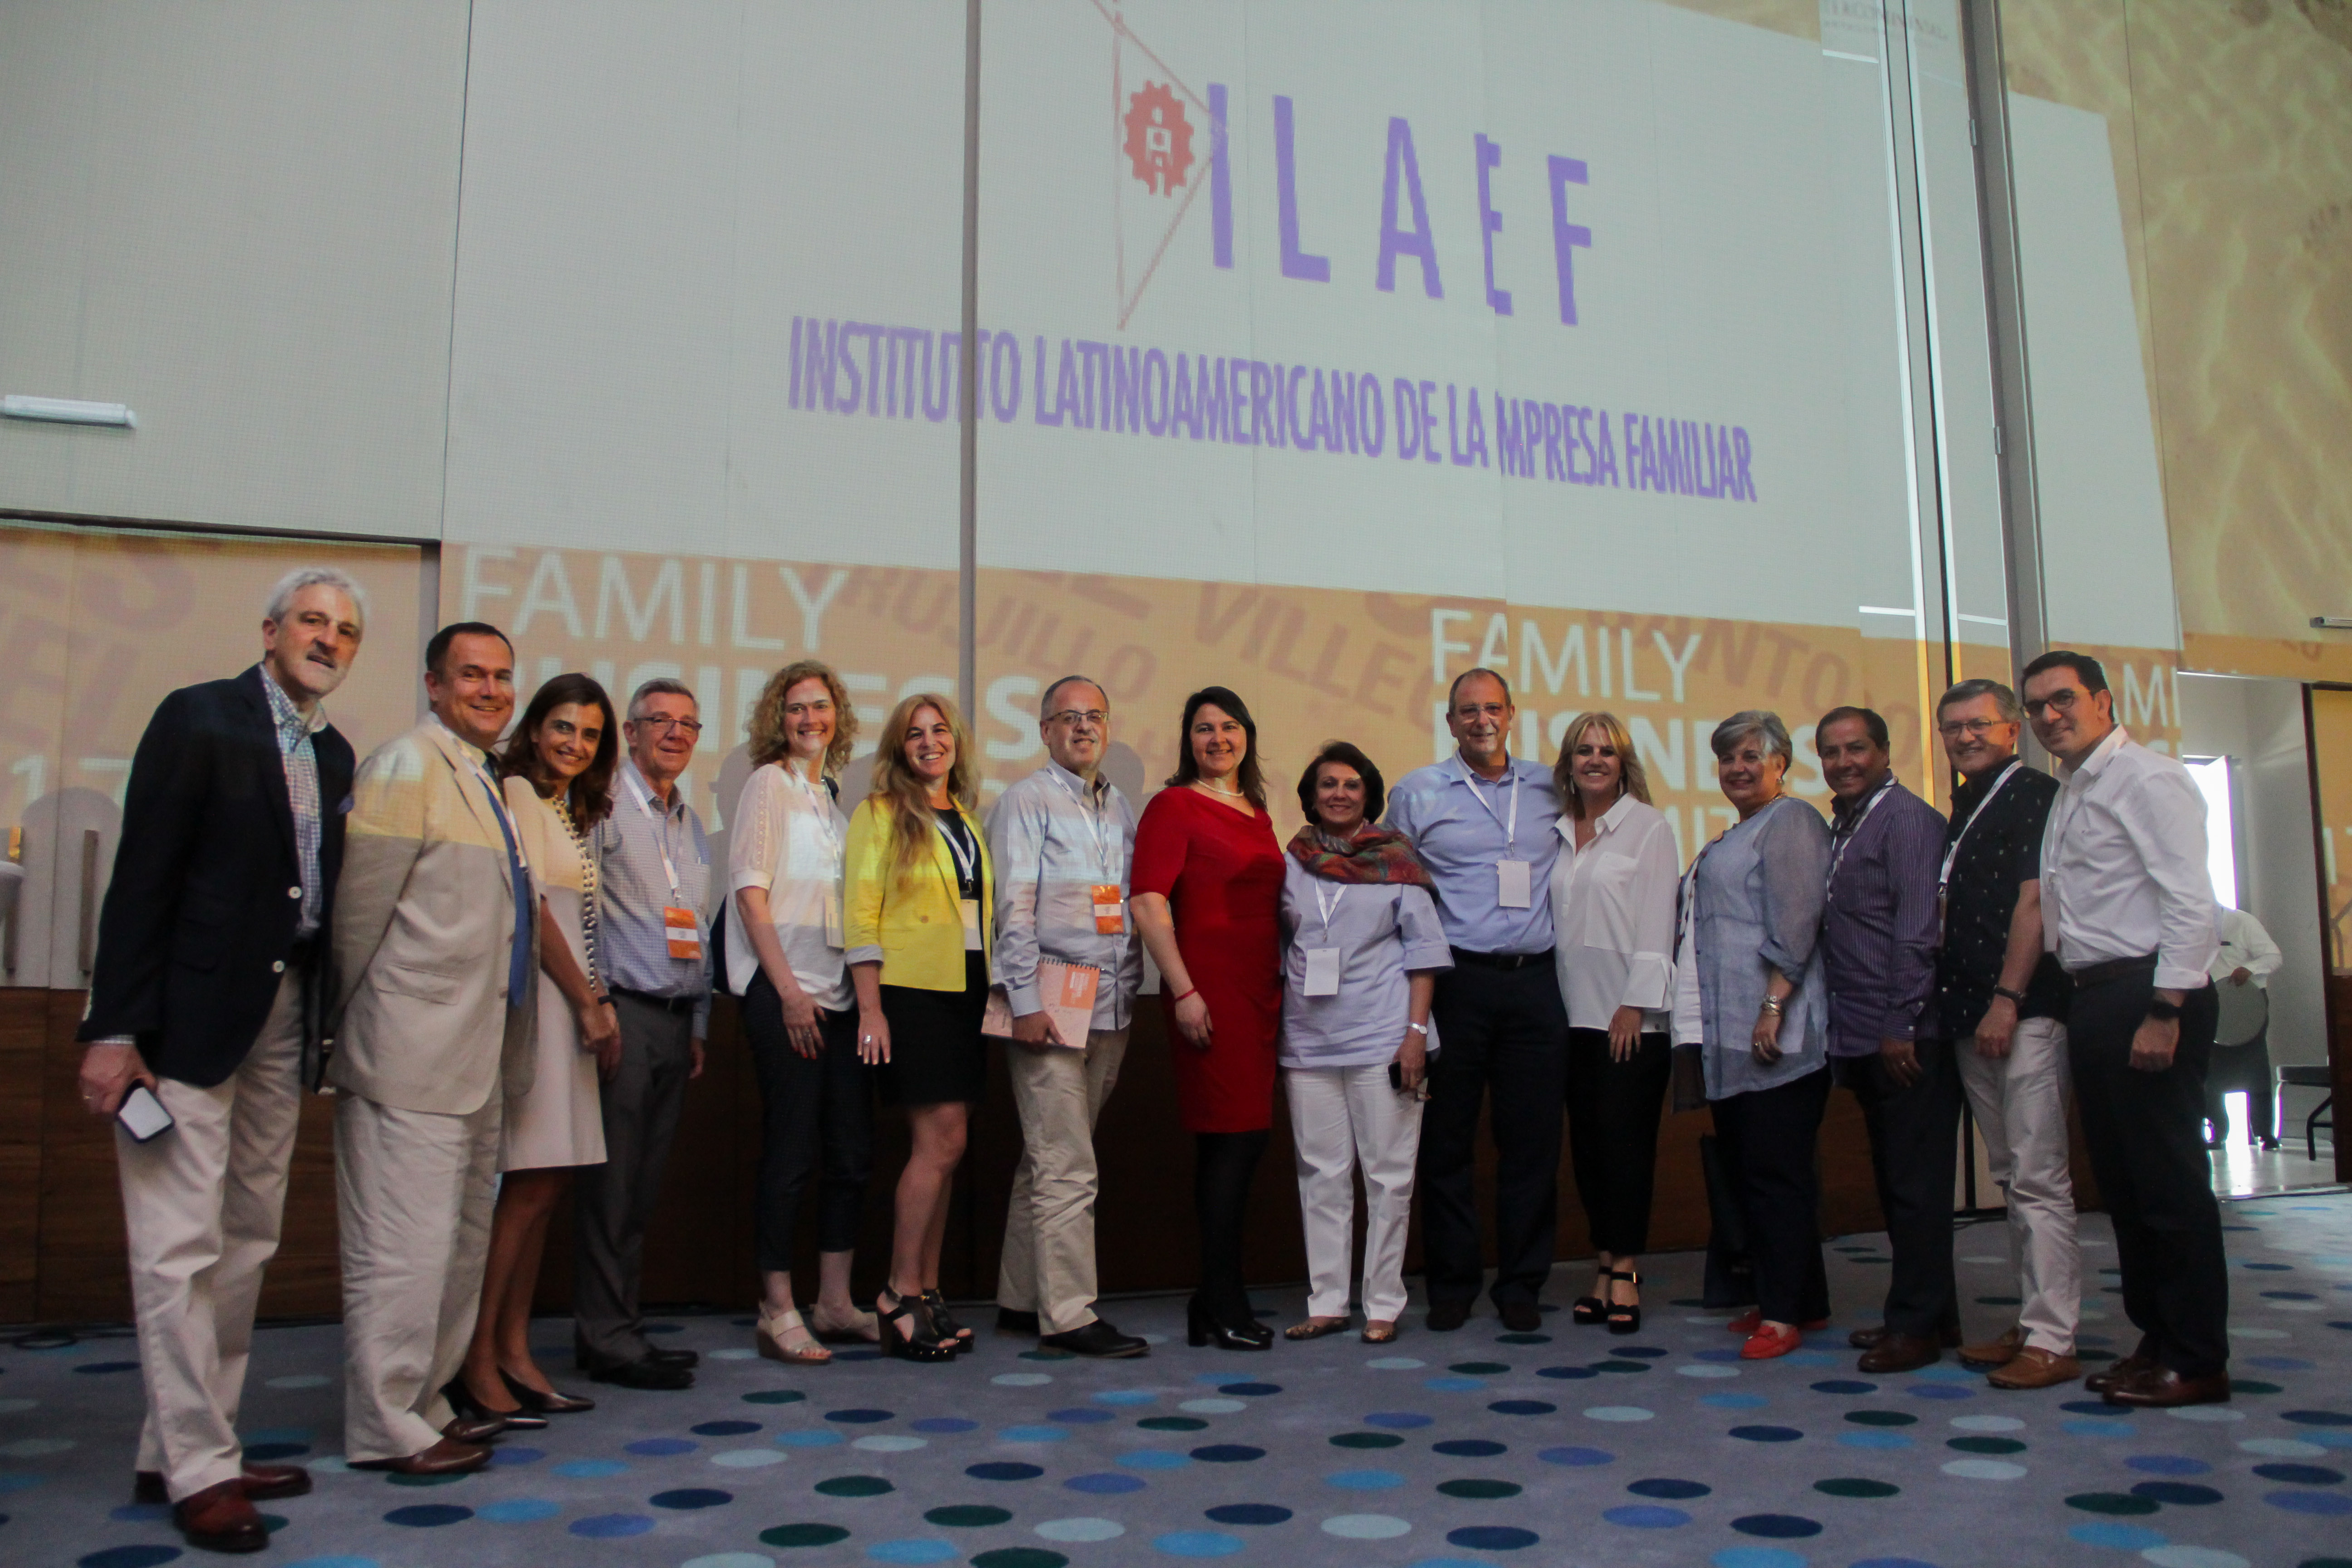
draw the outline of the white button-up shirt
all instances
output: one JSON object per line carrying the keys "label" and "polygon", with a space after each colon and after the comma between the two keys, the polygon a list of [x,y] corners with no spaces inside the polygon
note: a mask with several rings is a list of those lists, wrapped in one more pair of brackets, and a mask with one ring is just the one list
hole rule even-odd
{"label": "white button-up shirt", "polygon": [[2118,725],[2080,765],[2057,767],[2061,786],[2045,827],[2041,879],[2046,946],[2070,973],[2117,960],[2157,955],[2156,986],[2192,991],[2205,984],[2217,947],[2203,798],[2182,763],[2138,744]]}
{"label": "white button-up shirt", "polygon": [[1550,876],[1549,894],[1556,936],[1555,968],[1572,1028],[1606,1030],[1620,1005],[1643,1009],[1645,1031],[1664,1031],[1672,988],[1678,867],[1672,827],[1661,812],[1627,794],[1596,819],[1593,840],[1580,850],[1576,844],[1577,817],[1563,814],[1555,824],[1562,844]]}
{"label": "white button-up shirt", "polygon": [[[794,980],[818,1007],[837,1011],[848,1008],[853,1000],[842,948],[828,937],[828,915],[834,937],[839,935],[846,820],[827,786],[787,771],[788,763],[770,763],[754,770],[743,786],[731,824],[729,849],[730,891],[757,887],[766,891],[770,918]],[[759,970],[758,959],[740,918],[740,903],[728,928],[728,976],[730,989],[740,995]]]}
{"label": "white button-up shirt", "polygon": [[2225,980],[2242,966],[2250,971],[2249,984],[2267,989],[2267,979],[2282,966],[2284,954],[2257,920],[2246,911],[2216,905],[2220,947],[2208,973],[2215,982]]}

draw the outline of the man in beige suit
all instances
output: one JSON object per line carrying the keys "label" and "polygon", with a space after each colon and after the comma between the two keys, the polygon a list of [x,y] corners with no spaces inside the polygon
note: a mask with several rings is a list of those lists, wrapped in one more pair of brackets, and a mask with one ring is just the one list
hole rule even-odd
{"label": "man in beige suit", "polygon": [[457,1421],[441,1390],[458,1370],[474,1326],[488,1238],[504,1097],[529,1089],[535,1011],[537,896],[486,754],[508,724],[514,704],[512,647],[494,626],[465,622],[441,629],[427,645],[425,683],[433,718],[376,750],[359,769],[347,827],[332,944],[341,993],[335,1052],[326,1077],[339,1092],[336,1118],[346,1358],[346,1458],[352,1467],[422,1476],[481,1468],[501,1423]]}

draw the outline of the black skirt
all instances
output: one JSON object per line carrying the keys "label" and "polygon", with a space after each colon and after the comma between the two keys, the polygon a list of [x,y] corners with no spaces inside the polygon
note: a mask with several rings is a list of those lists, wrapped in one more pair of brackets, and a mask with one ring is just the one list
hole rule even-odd
{"label": "black skirt", "polygon": [[883,984],[879,988],[882,1009],[891,1035],[891,1060],[879,1070],[884,1099],[909,1107],[958,1101],[976,1104],[985,1096],[986,1050],[981,1030],[990,989],[985,954],[968,951],[964,989],[956,993]]}

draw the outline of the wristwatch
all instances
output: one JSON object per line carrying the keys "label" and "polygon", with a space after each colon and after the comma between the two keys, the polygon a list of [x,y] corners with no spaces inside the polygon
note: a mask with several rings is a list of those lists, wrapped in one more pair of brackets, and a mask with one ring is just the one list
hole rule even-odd
{"label": "wristwatch", "polygon": [[2178,1005],[2165,1001],[2159,997],[2150,999],[2146,1015],[2151,1019],[2161,1022],[2177,1021],[2181,1016],[2181,1009]]}
{"label": "wristwatch", "polygon": [[2007,999],[2019,1005],[2023,1005],[2028,998],[2021,992],[2003,986],[1997,985],[1993,991],[1994,996]]}

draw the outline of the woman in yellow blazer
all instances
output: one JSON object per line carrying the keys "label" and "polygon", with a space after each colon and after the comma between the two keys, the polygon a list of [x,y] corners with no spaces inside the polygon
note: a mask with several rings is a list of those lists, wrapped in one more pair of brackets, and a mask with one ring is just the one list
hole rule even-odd
{"label": "woman in yellow blazer", "polygon": [[912,1148],[898,1185],[890,1278],[877,1301],[884,1347],[905,1360],[943,1361],[971,1346],[971,1332],[949,1318],[937,1282],[953,1174],[965,1151],[969,1108],[984,1095],[985,1057],[981,1029],[989,989],[992,878],[985,838],[971,808],[977,790],[969,735],[956,705],[942,695],[920,694],[901,700],[883,728],[869,795],[851,816],[845,856],[845,952],[857,999],[860,1058],[880,1066],[885,1096],[907,1107]]}

